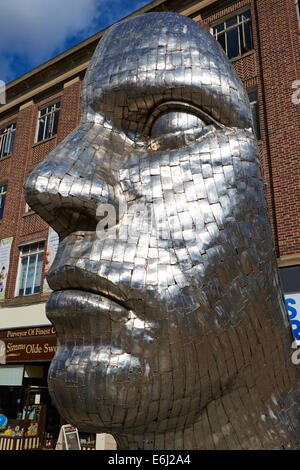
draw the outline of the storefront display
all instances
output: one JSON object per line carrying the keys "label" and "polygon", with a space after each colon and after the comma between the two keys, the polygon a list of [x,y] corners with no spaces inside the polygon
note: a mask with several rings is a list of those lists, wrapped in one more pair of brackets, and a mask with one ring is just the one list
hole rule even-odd
{"label": "storefront display", "polygon": [[[55,449],[56,443],[63,420],[52,403],[51,398],[48,392],[47,381],[48,370],[56,349],[56,336],[55,329],[50,325],[45,326],[15,329],[0,330],[1,361],[0,370],[0,450]],[[79,433],[81,450],[91,450],[95,449],[96,434]]]}
{"label": "storefront display", "polygon": [[[56,336],[54,328],[50,325],[44,326],[20,329],[0,330],[1,346],[5,349],[0,367],[0,408],[7,417],[7,425],[4,430],[0,428],[0,448],[21,449],[25,448],[25,441],[28,448],[41,448],[45,446],[46,437],[53,446],[58,434],[61,423],[61,417],[52,404],[47,385],[47,378],[50,362],[55,353],[56,347]],[[8,443],[6,438],[15,439],[14,443]]]}
{"label": "storefront display", "polygon": [[5,428],[6,430],[7,425],[7,421],[8,421],[6,416],[4,414],[0,414],[0,431],[4,430]]}

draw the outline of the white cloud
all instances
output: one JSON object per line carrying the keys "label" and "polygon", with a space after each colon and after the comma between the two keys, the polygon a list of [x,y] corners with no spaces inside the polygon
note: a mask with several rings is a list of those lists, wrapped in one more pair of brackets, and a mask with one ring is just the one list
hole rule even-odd
{"label": "white cloud", "polygon": [[16,77],[16,70],[20,64],[28,64],[30,69],[51,58],[68,47],[67,40],[75,36],[77,43],[149,2],[132,0],[128,1],[120,0],[1,0],[0,7],[0,80],[8,81]]}

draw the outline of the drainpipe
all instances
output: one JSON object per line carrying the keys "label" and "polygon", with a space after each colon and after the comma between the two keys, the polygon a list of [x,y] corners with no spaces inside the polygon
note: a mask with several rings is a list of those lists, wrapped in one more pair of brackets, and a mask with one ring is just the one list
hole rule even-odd
{"label": "drainpipe", "polygon": [[263,123],[265,135],[265,139],[267,154],[267,160],[269,175],[270,187],[271,205],[273,217],[274,236],[275,250],[277,258],[280,256],[279,249],[278,226],[277,223],[276,210],[274,188],[272,165],[270,144],[270,140],[268,128],[268,119],[266,106],[265,93],[265,86],[264,82],[263,69],[261,49],[260,32],[259,27],[259,21],[257,5],[257,0],[253,0],[255,16],[256,21],[255,22],[256,26],[257,44],[258,55],[259,65],[259,73],[261,84],[264,121]]}

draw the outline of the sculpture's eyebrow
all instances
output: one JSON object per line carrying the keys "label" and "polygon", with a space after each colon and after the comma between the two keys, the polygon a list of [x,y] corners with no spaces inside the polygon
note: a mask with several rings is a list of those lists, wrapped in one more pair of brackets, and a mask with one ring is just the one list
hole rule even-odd
{"label": "sculpture's eyebrow", "polygon": [[149,115],[146,121],[143,132],[142,131],[142,136],[147,136],[150,134],[150,130],[155,120],[163,113],[167,111],[181,111],[195,115],[201,119],[206,123],[215,125],[219,129],[226,127],[200,108],[188,103],[180,101],[167,101],[158,105]]}

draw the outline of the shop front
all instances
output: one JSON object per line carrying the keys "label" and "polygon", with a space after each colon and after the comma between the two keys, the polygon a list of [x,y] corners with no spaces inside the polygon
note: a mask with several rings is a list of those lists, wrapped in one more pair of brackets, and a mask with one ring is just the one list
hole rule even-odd
{"label": "shop front", "polygon": [[0,431],[0,450],[37,449],[54,447],[62,420],[56,409],[53,405],[47,387],[47,376],[50,363],[55,353],[57,340],[55,330],[51,325],[37,327],[0,330],[0,413],[4,414],[8,420],[6,427]]}

